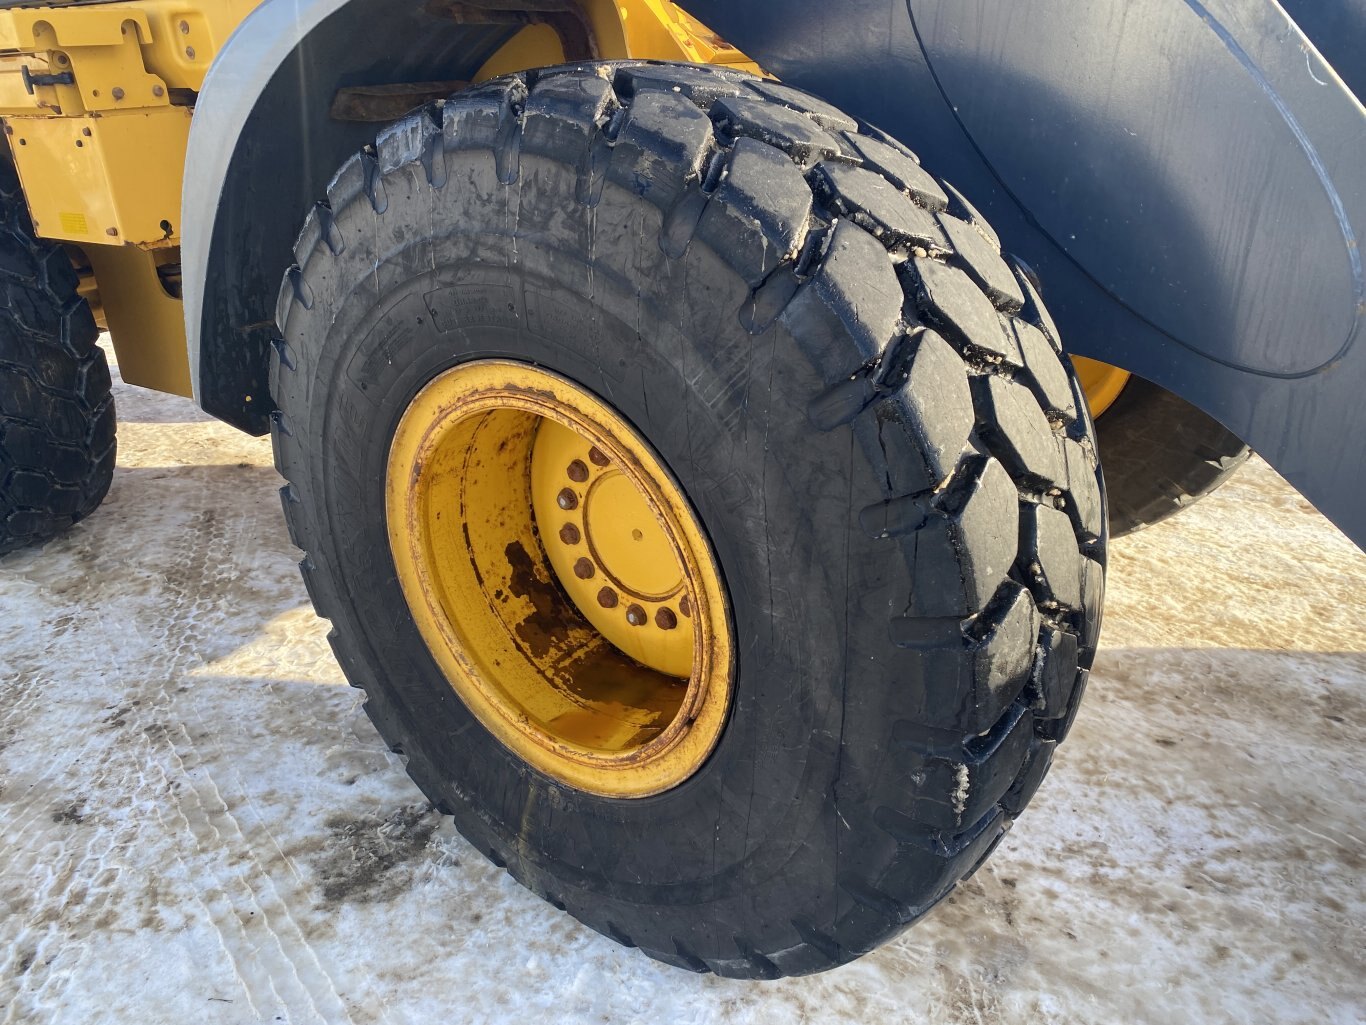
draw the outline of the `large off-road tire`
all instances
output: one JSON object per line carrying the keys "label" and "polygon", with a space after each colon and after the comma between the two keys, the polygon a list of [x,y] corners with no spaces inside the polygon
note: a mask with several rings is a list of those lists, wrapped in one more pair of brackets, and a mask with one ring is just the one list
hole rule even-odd
{"label": "large off-road tire", "polygon": [[0,555],[53,537],[94,511],[108,492],[115,463],[115,417],[108,366],[103,351],[97,346],[98,331],[87,302],[77,294],[78,278],[67,252],[59,245],[36,239],[15,170],[7,157],[0,157]]}
{"label": "large off-road tire", "polygon": [[1131,377],[1118,397],[1095,421],[1107,489],[1111,537],[1119,537],[1165,520],[1221,487],[1251,455],[1250,448],[1213,418],[1180,397],[1141,378]]}
{"label": "large off-road tire", "polygon": [[[424,792],[480,851],[546,900],[608,936],[685,969],[759,979],[820,971],[868,952],[926,913],[986,857],[1034,793],[1078,708],[1100,627],[1106,526],[1091,425],[1054,328],[1032,288],[1000,258],[996,238],[959,194],[932,179],[908,150],[809,95],[735,73],[689,66],[625,63],[531,72],[478,86],[408,117],[344,165],[302,231],[279,298],[273,433],[285,511],[309,591],[348,679],[367,693],[366,710]],[[648,442],[703,524],[730,598],[733,697],[716,749],[687,779],[653,796],[615,799],[567,785],[515,756],[458,698],[404,599],[385,514],[391,438],[437,376],[482,359],[548,369],[609,404]]]}

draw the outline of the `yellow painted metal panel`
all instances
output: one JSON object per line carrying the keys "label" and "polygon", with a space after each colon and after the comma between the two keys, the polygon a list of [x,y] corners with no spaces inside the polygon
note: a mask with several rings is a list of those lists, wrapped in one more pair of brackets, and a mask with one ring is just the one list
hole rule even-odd
{"label": "yellow painted metal panel", "polygon": [[183,170],[190,119],[189,110],[171,106],[160,110],[84,118],[9,118],[11,146],[38,234],[82,244],[131,242],[151,246],[169,245],[178,231]]}
{"label": "yellow painted metal panel", "polygon": [[167,293],[157,275],[157,256],[132,245],[122,246],[92,246],[85,249],[98,284],[102,310],[118,359],[120,374],[125,382],[185,396],[191,396],[191,382],[181,301]]}
{"label": "yellow painted metal panel", "polygon": [[548,25],[529,25],[520,31],[497,51],[489,59],[473,78],[473,82],[482,82],[513,72],[560,63],[565,59],[562,45],[554,29]]}
{"label": "yellow painted metal panel", "polygon": [[72,85],[40,86],[31,94],[6,86],[0,93],[0,112],[26,113],[36,108],[59,107],[64,115],[79,114],[92,110],[122,110],[170,104],[172,89],[199,90],[214,56],[237,25],[260,0],[226,0],[197,6],[180,0],[138,0],[134,2],[60,8],[33,8],[0,10],[0,51],[10,51],[0,59],[11,62],[15,73],[26,63],[36,73],[71,71],[76,81]]}
{"label": "yellow painted metal panel", "polygon": [[617,11],[625,37],[628,56],[655,59],[731,65],[758,73],[757,65],[705,26],[668,0],[617,0]]}
{"label": "yellow painted metal panel", "polygon": [[138,4],[118,4],[71,8],[29,8],[13,9],[3,12],[3,20],[12,24],[12,29],[3,32],[4,37],[16,39],[18,49],[46,49],[50,47],[84,47],[117,45],[123,36],[125,25],[129,25],[144,38],[150,38],[150,31],[145,13]]}
{"label": "yellow painted metal panel", "polygon": [[114,241],[106,232],[110,229],[119,230],[115,198],[100,155],[83,134],[84,120],[63,118],[26,118],[9,120],[10,141],[37,235],[82,243]]}
{"label": "yellow painted metal panel", "polygon": [[[584,0],[584,10],[599,56],[604,59],[632,58],[722,64],[755,74],[763,74],[759,66],[668,0]],[[522,30],[490,58],[471,80],[481,82],[503,74],[564,62],[564,52],[558,37],[549,25],[533,24]]]}
{"label": "yellow painted metal panel", "polygon": [[52,71],[68,71],[74,76],[74,83],[35,89],[35,95],[40,101],[52,95],[64,114],[78,114],[86,111],[132,109],[137,107],[166,105],[170,102],[166,82],[146,70],[140,44],[151,41],[151,31],[142,12],[125,18],[111,17],[101,8],[92,8],[90,23],[65,19],[57,23],[29,17],[31,44],[25,48],[48,56]]}
{"label": "yellow painted metal panel", "polygon": [[44,75],[50,74],[51,70],[46,59],[28,55],[0,55],[0,113],[12,111],[19,113],[29,113],[34,112],[42,98],[28,93],[23,81],[22,72],[26,66],[32,74]]}
{"label": "yellow painted metal panel", "polygon": [[152,44],[143,48],[148,70],[164,78],[171,87],[198,90],[215,55],[239,23],[259,4],[260,0],[219,0],[211,4],[193,4],[178,0],[141,0],[137,6],[145,10],[152,27]]}

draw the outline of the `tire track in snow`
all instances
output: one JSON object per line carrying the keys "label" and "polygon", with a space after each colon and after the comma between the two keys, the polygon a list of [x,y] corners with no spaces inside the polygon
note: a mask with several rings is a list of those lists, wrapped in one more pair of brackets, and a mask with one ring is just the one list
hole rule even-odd
{"label": "tire track in snow", "polygon": [[[144,776],[134,765],[118,764],[122,759],[106,757],[91,776],[79,779],[86,792],[116,795],[114,805],[102,807],[104,824],[79,825],[92,813],[78,802],[54,811],[43,790],[30,804],[28,819],[44,814],[50,821],[47,835],[35,834],[36,843],[16,845],[5,859],[8,876],[25,878],[30,884],[31,902],[23,914],[10,914],[0,939],[11,954],[0,974],[7,984],[0,992],[0,1022],[39,1020],[38,1011],[51,1007],[84,960],[86,946],[69,935],[84,922],[96,927],[113,921],[120,879],[128,865],[135,864],[139,818],[134,809],[150,803]],[[74,767],[82,758],[71,758],[72,770],[59,774],[68,793],[75,789]],[[53,822],[60,832],[54,837]]]}
{"label": "tire track in snow", "polygon": [[[204,661],[205,650],[235,627],[219,604],[222,594],[251,572],[259,528],[275,529],[253,514],[226,524],[212,512],[204,512],[177,532],[166,567],[166,587],[155,603],[166,610],[152,648],[158,655],[117,673],[104,692],[117,700],[114,731],[89,737],[80,748],[53,759],[26,781],[33,798],[7,819],[2,851],[8,880],[22,880],[21,913],[8,915],[0,939],[10,954],[0,975],[0,1022],[56,1020],[64,993],[84,963],[88,934],[116,918],[115,887],[124,871],[121,854],[135,846],[144,827],[160,826],[163,845],[170,838],[167,862],[183,879],[214,881],[191,894],[197,913],[215,929],[222,953],[254,1016],[301,1022],[350,1022],[346,1006],[256,851],[279,851],[273,837],[242,825],[230,808],[247,804],[245,792],[216,776],[215,758],[205,757],[189,726],[212,737],[181,682]],[[85,828],[84,844],[53,840],[52,823],[36,828],[51,813],[52,792],[97,794],[102,818],[114,822]],[[0,728],[19,727],[43,699],[42,666],[18,666],[22,688],[6,689]],[[86,627],[104,635],[108,624],[99,619]]]}
{"label": "tire track in snow", "polygon": [[181,834],[192,836],[197,853],[218,861],[228,849],[246,856],[241,867],[228,875],[236,890],[211,885],[202,895],[225,950],[253,1008],[262,1015],[268,1007],[302,1010],[300,1021],[347,1022],[351,1020],[335,987],[256,854],[255,846],[239,823],[185,723],[185,716],[164,681],[201,664],[206,643],[225,626],[223,607],[216,599],[251,567],[242,565],[244,553],[255,552],[258,520],[235,520],[231,536],[219,517],[209,510],[198,516],[177,547],[176,566],[183,571],[172,576],[170,590],[173,613],[166,625],[167,673],[150,673],[157,681],[150,705],[176,726],[143,734],[161,740],[159,755],[169,761],[167,777],[181,781],[173,805]]}
{"label": "tire track in snow", "polygon": [[[40,772],[20,777],[24,790],[9,795],[8,805],[20,811],[6,814],[0,858],[8,877],[29,882],[18,899],[7,893],[10,912],[0,923],[0,947],[9,953],[0,966],[0,1022],[30,1020],[54,982],[74,968],[62,938],[61,926],[73,911],[98,918],[120,873],[106,871],[104,850],[117,851],[130,843],[129,828],[111,837],[101,830],[84,829],[85,842],[68,847],[66,839],[53,839],[53,822],[83,821],[78,801],[54,810],[53,795],[56,791],[67,795],[98,787],[108,773],[104,765],[112,741],[85,733],[80,747],[46,751]],[[6,684],[0,712],[0,748],[22,739],[28,717],[41,712],[52,669],[39,659],[27,658],[3,667]],[[46,638],[49,651],[79,622],[78,610],[69,604],[53,607],[31,634]],[[75,768],[84,761],[101,763],[101,768],[87,780]],[[0,763],[0,770],[12,770],[0,779],[0,791],[11,784],[13,762]],[[117,791],[126,794],[133,790],[121,779]],[[38,581],[26,580],[34,592],[42,592]]]}

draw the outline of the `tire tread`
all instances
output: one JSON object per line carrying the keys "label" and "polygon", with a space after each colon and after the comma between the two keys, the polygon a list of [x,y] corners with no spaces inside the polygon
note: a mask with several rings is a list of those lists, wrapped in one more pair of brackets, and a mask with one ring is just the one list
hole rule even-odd
{"label": "tire tread", "polygon": [[20,183],[8,156],[0,157],[0,555],[49,540],[90,514],[103,501],[112,481],[116,443],[116,426],[107,359],[97,343],[98,331],[86,300],[77,294],[78,276],[64,247],[35,236]]}
{"label": "tire tread", "polygon": [[[1073,714],[1086,675],[1069,653],[1094,648],[1105,546],[1104,503],[1087,417],[1056,342],[1056,332],[1026,275],[1001,259],[999,241],[962,196],[931,178],[908,151],[817,99],[724,70],[627,61],[511,76],[453,96],[441,109],[444,149],[489,152],[505,185],[516,180],[521,153],[550,157],[581,176],[580,202],[596,203],[600,175],[657,205],[663,216],[660,248],[672,258],[706,244],[740,271],[752,295],[735,316],[755,335],[781,321],[824,386],[805,411],[817,431],[850,429],[877,470],[883,493],[868,496],[855,527],[903,554],[905,611],[887,618],[888,643],[905,646],[946,686],[883,724],[892,765],[863,799],[887,843],[881,868],[838,873],[839,912],[833,921],[791,923],[790,944],[768,951],[737,934],[732,957],[703,958],[675,935],[633,932],[629,939],[652,957],[691,970],[754,978],[815,971],[854,959],[914,921],[979,864],[1028,802]],[[306,277],[312,261],[330,261],[348,243],[335,225],[347,205],[366,201],[383,218],[384,175],[429,158],[426,142],[393,149],[380,142],[378,152],[354,156],[328,187],[326,225],[315,208],[295,256]],[[320,615],[342,606],[308,512],[317,502],[300,436],[278,412],[272,421],[277,464],[287,480],[283,505]],[[291,414],[306,407],[308,367],[318,356],[297,346],[294,319],[309,312],[299,289],[287,276],[278,317],[283,342],[272,351],[272,394]],[[387,739],[415,752],[402,720],[344,636],[332,641],[348,678],[367,691],[366,711]],[[501,849],[480,829],[476,844],[519,880],[525,876],[518,851]],[[433,113],[422,110],[380,139],[428,139]],[[626,934],[602,912],[565,899],[570,913],[601,932]],[[430,767],[410,753],[407,770],[435,802],[440,791]],[[1022,560],[1021,537],[1035,545]],[[1048,525],[1027,533],[1017,522]]]}

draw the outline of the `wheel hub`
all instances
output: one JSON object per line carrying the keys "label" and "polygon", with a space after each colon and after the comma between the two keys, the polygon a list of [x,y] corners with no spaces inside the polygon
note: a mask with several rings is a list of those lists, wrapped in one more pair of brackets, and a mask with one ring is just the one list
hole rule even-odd
{"label": "wheel hub", "polygon": [[729,707],[733,649],[725,594],[709,543],[685,495],[646,442],[604,402],[562,377],[526,364],[489,360],[460,365],[439,375],[416,395],[400,420],[390,451],[386,483],[387,523],[398,580],[423,641],[455,691],[484,726],[530,766],[570,786],[613,797],[644,797],[676,786],[695,772],[716,744]]}
{"label": "wheel hub", "polygon": [[606,454],[579,434],[551,421],[542,421],[533,450],[532,502],[542,542],[560,583],[581,613],[614,645],[640,663],[666,674],[686,679],[692,671],[694,634],[682,568],[671,544],[661,513]]}

